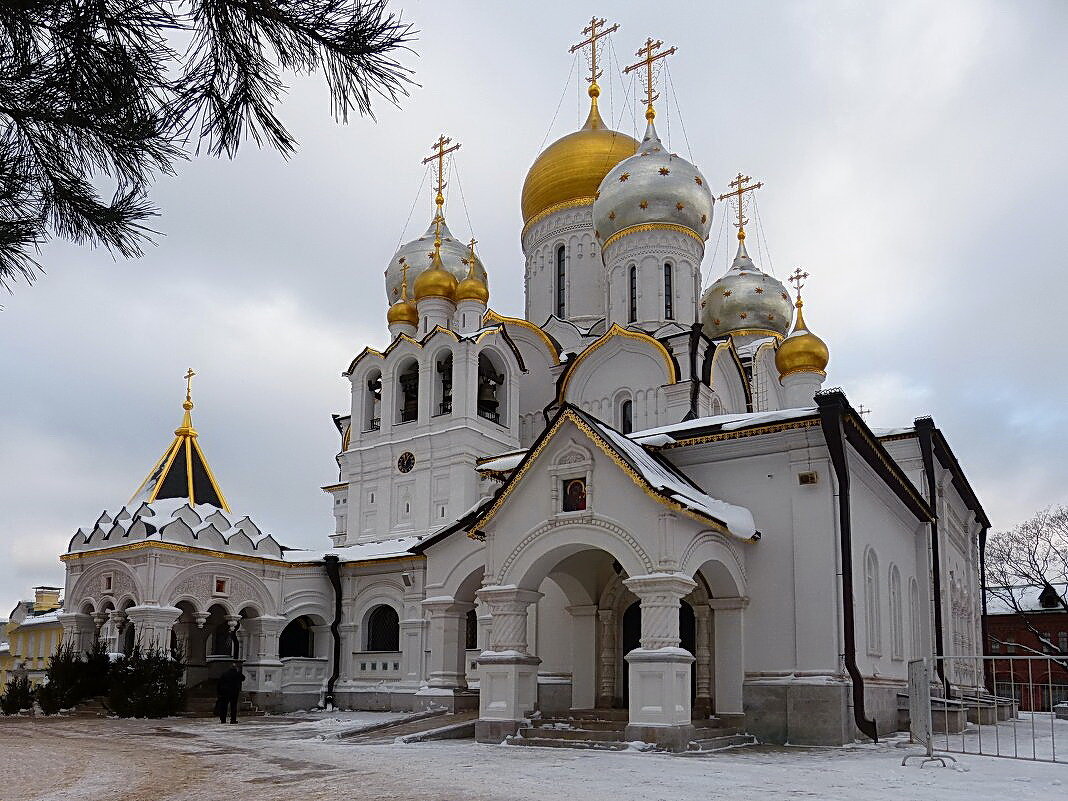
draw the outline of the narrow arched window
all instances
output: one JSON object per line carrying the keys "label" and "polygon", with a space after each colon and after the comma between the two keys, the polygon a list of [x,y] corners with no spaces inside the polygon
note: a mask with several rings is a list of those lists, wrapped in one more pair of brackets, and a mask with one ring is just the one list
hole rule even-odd
{"label": "narrow arched window", "polygon": [[633,430],[632,405],[632,401],[628,399],[622,402],[620,409],[620,431],[624,434],[630,434]]}
{"label": "narrow arched window", "polygon": [[376,370],[368,376],[366,387],[364,417],[364,431],[380,430],[381,416],[382,382],[382,373]]}
{"label": "narrow arched window", "polygon": [[566,271],[565,262],[565,249],[564,245],[560,245],[557,249],[556,254],[556,316],[563,318],[565,315],[565,299],[566,295],[565,288]]}
{"label": "narrow arched window", "polygon": [[367,620],[367,651],[399,651],[399,618],[397,612],[391,607],[387,605],[381,605],[372,610]]}
{"label": "narrow arched window", "polygon": [[435,402],[437,406],[434,415],[443,415],[452,413],[453,365],[453,358],[450,351],[436,361],[435,367],[437,378],[435,392]]}
{"label": "narrow arched window", "polygon": [[896,565],[891,565],[889,576],[889,588],[891,639],[891,658],[896,659],[903,659],[903,609],[900,573]]}
{"label": "narrow arched window", "polygon": [[881,655],[881,627],[880,622],[878,561],[874,551],[868,550],[865,561],[865,610],[866,616],[867,650],[869,655],[876,656]]}
{"label": "narrow arched window", "polygon": [[629,267],[628,306],[628,321],[632,323],[636,321],[637,317],[637,271],[635,266]]}
{"label": "narrow arched window", "polygon": [[671,263],[664,263],[664,275],[665,319],[669,320],[674,319],[674,314],[673,309],[674,305],[673,292],[673,269]]}

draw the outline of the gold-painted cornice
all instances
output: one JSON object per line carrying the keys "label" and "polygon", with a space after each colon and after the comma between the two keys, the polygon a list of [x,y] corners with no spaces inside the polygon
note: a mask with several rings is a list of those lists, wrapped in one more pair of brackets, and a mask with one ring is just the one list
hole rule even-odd
{"label": "gold-painted cornice", "polygon": [[820,422],[818,418],[761,426],[752,428],[679,439],[659,447],[663,449],[668,449],[743,438],[786,431],[820,427]]}
{"label": "gold-painted cornice", "polygon": [[535,225],[556,212],[573,208],[586,207],[591,207],[596,200],[596,196],[584,196],[556,203],[548,207],[534,216],[524,224],[521,234],[521,239]]}
{"label": "gold-painted cornice", "polygon": [[560,362],[558,349],[548,335],[538,326],[524,319],[504,316],[492,310],[487,310],[483,317],[483,323],[492,322],[508,325],[513,325],[530,330],[544,343],[554,365],[558,365]]}
{"label": "gold-painted cornice", "polygon": [[613,234],[601,244],[602,251],[606,250],[609,246],[627,235],[656,230],[664,230],[683,234],[691,237],[700,243],[704,244],[704,239],[688,227],[673,223],[663,223],[655,222],[635,225],[625,228]]}
{"label": "gold-painted cornice", "polygon": [[317,562],[304,563],[288,562],[272,558],[222,552],[199,547],[151,540],[146,540],[109,547],[64,554],[59,557],[63,563],[106,554],[111,555],[119,552],[134,551],[153,548],[186,553],[195,553],[216,558],[286,567],[317,564]]}

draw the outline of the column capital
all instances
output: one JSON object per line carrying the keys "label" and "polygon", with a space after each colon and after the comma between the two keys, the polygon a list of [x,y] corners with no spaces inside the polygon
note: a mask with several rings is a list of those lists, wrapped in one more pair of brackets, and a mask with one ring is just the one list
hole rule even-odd
{"label": "column capital", "polygon": [[585,605],[574,605],[566,607],[566,611],[570,613],[574,617],[591,617],[598,614],[598,608],[596,604],[589,604]]}
{"label": "column capital", "polygon": [[747,608],[750,598],[744,597],[715,598],[708,601],[708,607],[713,610],[741,610]]}
{"label": "column capital", "polygon": [[450,596],[438,596],[425,599],[421,603],[422,608],[433,617],[440,617],[444,616],[453,617],[465,616],[467,612],[474,609],[474,602],[459,601]]}
{"label": "column capital", "polygon": [[624,580],[625,586],[641,599],[659,596],[671,596],[680,599],[694,590],[697,585],[693,579],[681,573],[668,573],[664,572],[632,577]]}
{"label": "column capital", "polygon": [[169,627],[178,620],[182,613],[179,608],[171,606],[145,605],[140,605],[127,608],[124,614],[136,625],[157,624]]}

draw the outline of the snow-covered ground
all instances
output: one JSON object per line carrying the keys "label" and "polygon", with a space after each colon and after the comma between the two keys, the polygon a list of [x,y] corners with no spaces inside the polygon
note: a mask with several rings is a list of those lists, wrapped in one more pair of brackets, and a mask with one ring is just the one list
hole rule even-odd
{"label": "snow-covered ground", "polygon": [[318,736],[338,727],[374,723],[376,713],[328,713],[253,719],[236,726],[204,720],[127,721],[90,719],[0,719],[0,761],[3,765],[0,797],[5,801],[78,801],[107,798],[111,801],[222,799],[226,801],[287,801],[311,799],[413,799],[417,801],[520,801],[562,797],[593,801],[728,799],[733,801],[811,798],[848,801],[970,801],[1025,796],[1040,798],[1063,798],[1068,786],[1068,765],[959,755],[957,768],[900,766],[902,755],[919,750],[898,738],[877,745],[861,744],[843,748],[748,747],[698,757],[634,752],[612,753],[475,744],[467,740],[414,744],[361,745]]}
{"label": "snow-covered ground", "polygon": [[1021,712],[1017,718],[994,725],[969,725],[965,731],[959,734],[935,732],[933,738],[934,749],[952,754],[963,753],[1061,762],[1068,770],[1068,720],[1057,719],[1050,713]]}

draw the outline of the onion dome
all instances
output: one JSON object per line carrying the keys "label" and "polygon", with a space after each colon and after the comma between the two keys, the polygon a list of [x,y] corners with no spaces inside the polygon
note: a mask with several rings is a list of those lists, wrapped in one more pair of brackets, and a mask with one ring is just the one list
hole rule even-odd
{"label": "onion dome", "polygon": [[535,160],[528,172],[523,186],[521,204],[524,224],[528,225],[535,218],[569,205],[588,205],[593,203],[598,188],[607,172],[623,159],[634,154],[638,144],[632,137],[608,128],[599,114],[597,100],[600,90],[596,83],[591,83],[589,90],[591,106],[587,120],[581,129],[565,136],[550,144]]}
{"label": "onion dome", "polygon": [[[423,235],[401,246],[394,255],[385,272],[385,283],[388,303],[394,304],[401,298],[401,290],[403,266],[407,263],[409,287],[410,292],[420,273],[429,268],[430,264],[428,256],[434,249],[436,221],[432,221],[429,227]],[[443,268],[452,274],[458,283],[468,274],[468,266],[465,261],[467,254],[467,247],[455,238],[442,217],[441,222],[441,242],[440,255]],[[485,269],[476,256],[475,275],[488,286],[488,277]]]}
{"label": "onion dome", "polygon": [[829,350],[823,340],[808,330],[802,311],[803,302],[799,291],[796,303],[796,319],[793,330],[779,346],[776,352],[775,361],[780,374],[780,379],[792,374],[806,372],[824,376],[829,359]]}
{"label": "onion dome", "polygon": [[408,267],[406,262],[402,267],[402,279],[400,291],[400,298],[387,310],[387,321],[388,325],[403,324],[418,326],[418,314],[415,304],[409,301],[407,275]]}
{"label": "onion dome", "polygon": [[477,265],[481,266],[475,253],[474,247],[476,240],[472,239],[469,245],[468,255],[464,260],[468,267],[467,275],[456,288],[455,299],[457,303],[468,300],[474,300],[484,305],[488,305],[489,293],[486,283],[478,278],[475,272]]}
{"label": "onion dome", "polygon": [[701,303],[701,318],[705,334],[713,339],[729,335],[743,336],[747,335],[784,337],[789,329],[792,313],[789,295],[781,282],[760,270],[749,257],[745,247],[744,230],[740,230],[738,252],[730,269],[704,292]]}
{"label": "onion dome", "polygon": [[603,248],[625,231],[640,226],[668,227],[692,233],[703,243],[707,238],[711,224],[714,200],[705,178],[695,166],[675,154],[668,152],[657,135],[651,118],[645,136],[636,154],[622,161],[609,171],[600,184],[593,211],[596,233]]}
{"label": "onion dome", "polygon": [[429,267],[421,272],[415,280],[414,285],[415,299],[417,303],[425,298],[438,297],[453,301],[455,297],[458,281],[454,274],[445,268],[441,256],[443,219],[439,215],[435,227],[434,249],[430,256],[430,262]]}

